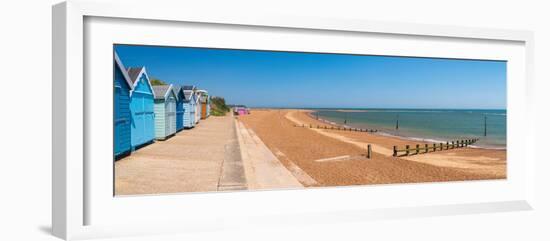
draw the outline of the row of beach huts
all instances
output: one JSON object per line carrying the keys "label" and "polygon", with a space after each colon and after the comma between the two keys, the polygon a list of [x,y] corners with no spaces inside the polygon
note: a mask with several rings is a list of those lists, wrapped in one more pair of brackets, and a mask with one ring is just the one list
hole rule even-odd
{"label": "row of beach huts", "polygon": [[126,68],[115,51],[114,61],[114,158],[129,154],[138,148],[152,143],[156,140],[165,140],[180,131],[195,127],[201,119],[206,119],[210,114],[210,100],[207,90],[199,90],[196,86],[190,85],[179,86],[175,85],[152,85],[145,67],[132,67]]}

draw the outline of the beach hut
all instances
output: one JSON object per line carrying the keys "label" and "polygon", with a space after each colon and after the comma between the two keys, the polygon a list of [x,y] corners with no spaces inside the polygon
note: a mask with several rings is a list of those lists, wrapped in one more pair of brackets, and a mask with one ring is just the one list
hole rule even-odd
{"label": "beach hut", "polygon": [[188,111],[184,111],[184,128],[193,128],[195,125],[195,118],[196,104],[195,97],[196,97],[194,92],[196,87],[192,86],[183,86],[182,89],[185,98],[183,101],[183,108]]}
{"label": "beach hut", "polygon": [[200,90],[198,91],[200,94],[201,112],[201,119],[206,119],[209,115],[209,111],[210,107],[209,98],[208,92],[205,90]]}
{"label": "beach hut", "polygon": [[234,111],[235,116],[236,115],[244,115],[249,114],[249,109],[247,107],[240,105],[239,106],[235,106],[233,111]]}
{"label": "beach hut", "polygon": [[151,83],[145,67],[134,67],[128,69],[128,74],[132,82],[133,88],[130,94],[131,129],[131,141],[132,149],[134,150],[146,144],[153,142],[155,137],[154,130],[154,95]]}
{"label": "beach hut", "polygon": [[204,94],[200,91],[195,89],[194,93],[195,95],[195,123],[198,124],[201,118],[202,105],[201,102],[202,94]]}
{"label": "beach hut", "polygon": [[184,109],[185,96],[183,92],[183,90],[181,86],[174,86],[174,91],[176,95],[177,99],[176,106],[176,131],[180,131],[184,129],[184,123],[185,107]]}
{"label": "beach hut", "polygon": [[207,111],[206,109],[207,117],[211,116],[210,115],[211,104],[210,101],[210,97],[208,94],[207,99]]}
{"label": "beach hut", "polygon": [[177,97],[173,89],[173,85],[160,85],[158,86],[153,86],[155,100],[154,101],[155,123],[155,137],[159,140],[164,140],[176,133],[176,107]]}
{"label": "beach hut", "polygon": [[117,157],[131,152],[131,124],[130,101],[130,92],[133,87],[133,85],[124,66],[115,51],[114,62],[114,115],[113,122],[114,130],[114,141],[113,145],[114,151],[114,156]]}

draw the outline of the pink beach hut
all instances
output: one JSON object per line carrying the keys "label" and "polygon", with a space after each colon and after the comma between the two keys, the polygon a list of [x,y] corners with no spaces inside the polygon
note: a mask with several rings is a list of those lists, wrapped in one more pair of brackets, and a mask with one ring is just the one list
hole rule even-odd
{"label": "pink beach hut", "polygon": [[237,112],[239,116],[240,115],[246,115],[247,113],[246,109],[242,108],[239,108]]}
{"label": "pink beach hut", "polygon": [[234,107],[234,113],[237,115],[245,115],[249,113],[246,107],[242,106],[238,106]]}

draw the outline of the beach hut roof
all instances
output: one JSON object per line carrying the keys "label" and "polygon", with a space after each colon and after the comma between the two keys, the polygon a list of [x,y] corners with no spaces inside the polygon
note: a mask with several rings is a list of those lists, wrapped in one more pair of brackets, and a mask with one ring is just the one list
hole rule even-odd
{"label": "beach hut roof", "polygon": [[117,53],[115,51],[115,62],[121,71],[126,81],[132,90],[133,88],[133,83],[130,76],[128,75],[127,71],[122,63],[122,62],[119,57]]}
{"label": "beach hut roof", "polygon": [[181,86],[177,85],[173,85],[174,92],[177,93],[181,90]]}
{"label": "beach hut roof", "polygon": [[[178,99],[180,98],[179,93],[183,91],[183,90],[182,86],[176,85],[173,86],[174,92],[178,98]],[[182,99],[185,100],[187,100],[187,97],[185,96],[185,92]]]}
{"label": "beach hut roof", "polygon": [[[171,91],[173,92],[173,85],[169,84],[171,85],[159,85],[153,86],[153,90],[155,99],[167,99]],[[176,97],[177,99],[177,94]]]}
{"label": "beach hut roof", "polygon": [[184,94],[184,96],[186,100],[190,100],[195,91],[195,86],[184,86],[182,87]]}
{"label": "beach hut roof", "polygon": [[138,79],[138,77],[141,73],[144,68],[145,67],[131,67],[126,71],[128,71],[128,75],[129,75],[133,83],[134,82]]}
{"label": "beach hut roof", "polygon": [[186,100],[190,100],[193,93],[193,92],[188,90],[184,90],[184,96]]}
{"label": "beach hut roof", "polygon": [[152,90],[153,88],[148,75],[146,71],[146,68],[142,66],[143,67],[132,67],[128,68],[127,73],[132,83],[133,88],[135,88],[139,82],[139,78],[140,80],[143,74],[146,77],[147,81],[147,83]]}

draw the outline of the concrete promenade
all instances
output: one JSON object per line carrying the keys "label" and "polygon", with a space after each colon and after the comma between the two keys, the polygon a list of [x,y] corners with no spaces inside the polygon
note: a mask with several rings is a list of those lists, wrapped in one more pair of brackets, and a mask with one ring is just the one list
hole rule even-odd
{"label": "concrete promenade", "polygon": [[200,122],[195,128],[183,130],[165,141],[157,141],[136,151],[130,155],[115,162],[115,195],[163,194],[168,193],[203,192],[287,188],[303,188],[301,184],[253,132],[232,116],[228,115],[224,117],[216,117],[212,116]]}
{"label": "concrete promenade", "polygon": [[138,150],[127,157],[115,162],[115,195],[151,194],[193,192],[202,192],[232,190],[242,190],[247,188],[244,172],[242,165],[238,143],[235,130],[234,120],[232,116],[218,117],[213,116],[201,121],[195,128],[183,130],[165,141],[159,141]]}

